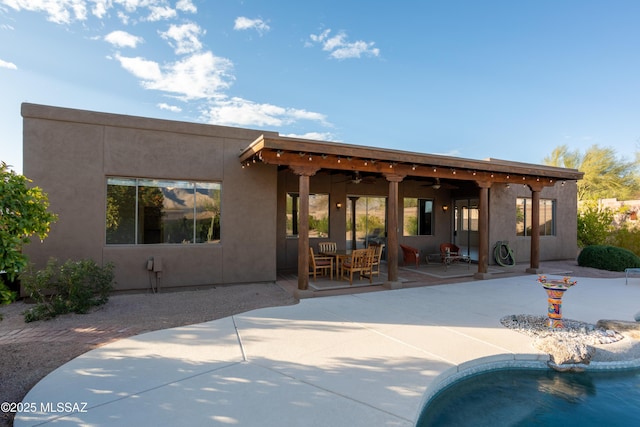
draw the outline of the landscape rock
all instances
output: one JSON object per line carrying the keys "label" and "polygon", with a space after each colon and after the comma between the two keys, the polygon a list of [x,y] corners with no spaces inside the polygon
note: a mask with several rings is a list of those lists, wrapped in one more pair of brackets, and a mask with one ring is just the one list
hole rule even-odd
{"label": "landscape rock", "polygon": [[534,346],[540,350],[549,354],[550,358],[551,366],[556,365],[588,365],[595,354],[596,350],[594,347],[583,342],[578,338],[568,338],[556,334],[539,338],[534,341]]}
{"label": "landscape rock", "polygon": [[[506,327],[535,338],[532,345],[537,349],[550,355],[549,366],[558,371],[582,371],[589,365],[597,350],[596,345],[609,344],[615,343],[623,339],[624,335],[618,332],[621,325],[625,328],[625,336],[640,331],[640,325],[634,322],[600,321],[597,325],[563,318],[564,328],[548,328],[546,316],[520,315],[510,315],[502,318],[501,323]],[[636,338],[640,338],[639,333]]]}
{"label": "landscape rock", "polygon": [[640,323],[636,322],[625,321],[615,320],[608,320],[604,319],[597,322],[596,327],[608,330],[614,330],[623,333],[623,334],[635,339],[640,339]]}

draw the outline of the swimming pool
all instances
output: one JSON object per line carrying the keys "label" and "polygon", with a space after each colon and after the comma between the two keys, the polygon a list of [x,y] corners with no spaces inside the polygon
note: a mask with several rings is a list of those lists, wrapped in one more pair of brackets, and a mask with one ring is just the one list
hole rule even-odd
{"label": "swimming pool", "polygon": [[589,371],[581,373],[563,373],[544,369],[506,369],[479,373],[455,382],[439,392],[426,404],[416,425],[418,427],[445,426],[516,426],[520,427],[560,425],[564,427],[573,426],[636,426],[640,421],[640,369],[616,371]]}

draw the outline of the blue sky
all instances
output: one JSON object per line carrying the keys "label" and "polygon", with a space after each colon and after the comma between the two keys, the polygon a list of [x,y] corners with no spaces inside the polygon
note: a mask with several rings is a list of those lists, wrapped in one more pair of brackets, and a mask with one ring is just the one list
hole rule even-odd
{"label": "blue sky", "polygon": [[320,2],[237,0],[204,1],[120,0],[0,0],[0,158],[22,172],[22,121],[19,104],[25,102],[157,118],[273,130],[285,135],[477,159],[490,157],[538,164],[560,144],[582,150],[594,145],[613,148],[620,157],[631,161],[640,147],[640,1],[543,0],[331,1]]}

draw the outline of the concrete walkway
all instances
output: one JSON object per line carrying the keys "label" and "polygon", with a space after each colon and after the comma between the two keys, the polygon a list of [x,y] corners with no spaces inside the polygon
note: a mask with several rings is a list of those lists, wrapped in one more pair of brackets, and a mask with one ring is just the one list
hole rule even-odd
{"label": "concrete walkway", "polygon": [[[153,332],[124,339],[86,353],[49,374],[28,393],[23,402],[37,411],[17,414],[14,426],[49,425],[112,425],[143,426],[207,425],[230,426],[413,426],[427,397],[454,376],[498,366],[543,364],[549,358],[532,347],[531,338],[500,326],[501,317],[512,314],[547,314],[546,294],[532,275],[445,285],[306,299],[296,305],[261,309],[201,324]],[[624,278],[608,279],[577,278],[578,284],[565,293],[563,309],[564,317],[594,323],[600,319],[631,320],[640,309],[640,281],[625,286]]]}

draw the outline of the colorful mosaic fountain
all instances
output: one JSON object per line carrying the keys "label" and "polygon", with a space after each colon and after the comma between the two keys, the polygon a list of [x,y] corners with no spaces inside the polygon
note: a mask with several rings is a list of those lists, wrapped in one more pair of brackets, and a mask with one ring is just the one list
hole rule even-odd
{"label": "colorful mosaic fountain", "polygon": [[571,277],[565,277],[561,280],[548,280],[546,276],[540,275],[537,282],[541,283],[547,294],[548,298],[548,315],[547,326],[550,328],[563,328],[562,311],[562,298],[567,289],[575,285],[578,281],[571,281]]}

